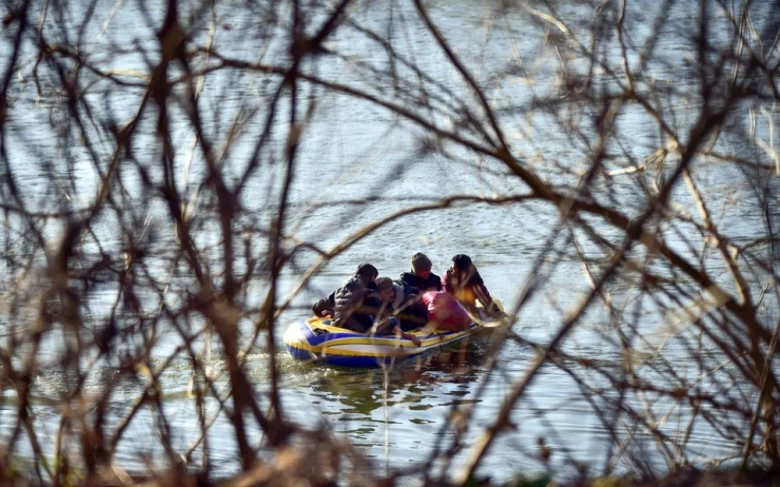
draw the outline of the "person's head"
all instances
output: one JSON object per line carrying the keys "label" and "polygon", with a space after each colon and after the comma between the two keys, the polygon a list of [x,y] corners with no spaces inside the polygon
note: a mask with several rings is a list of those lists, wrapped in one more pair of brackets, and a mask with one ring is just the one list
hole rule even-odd
{"label": "person's head", "polygon": [[378,274],[378,270],[372,265],[368,263],[363,263],[358,266],[355,276],[367,282],[373,282],[377,278]]}
{"label": "person's head", "polygon": [[395,291],[392,279],[388,277],[380,277],[376,279],[377,291],[382,301],[387,302],[393,301],[395,298]]}
{"label": "person's head", "polygon": [[431,274],[432,263],[428,257],[424,254],[419,252],[413,255],[411,261],[413,273],[426,280]]}
{"label": "person's head", "polygon": [[472,272],[473,265],[471,259],[468,255],[464,254],[456,254],[452,259],[453,264],[452,268],[460,273],[464,274]]}

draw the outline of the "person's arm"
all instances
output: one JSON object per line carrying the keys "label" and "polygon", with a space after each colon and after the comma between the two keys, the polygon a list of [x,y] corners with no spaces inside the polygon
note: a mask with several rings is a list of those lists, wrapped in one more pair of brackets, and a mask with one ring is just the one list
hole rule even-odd
{"label": "person's arm", "polygon": [[482,283],[473,286],[474,293],[477,299],[492,318],[498,315],[500,311],[497,306],[492,299],[485,285]]}
{"label": "person's arm", "polygon": [[451,279],[451,274],[450,270],[447,270],[441,279],[441,285],[444,290],[445,291],[449,293],[454,293],[454,287],[452,286]]}
{"label": "person's arm", "polygon": [[326,299],[320,299],[314,304],[312,309],[315,315],[321,317],[332,317],[334,310],[334,304]]}
{"label": "person's arm", "polygon": [[401,338],[407,339],[413,342],[414,345],[418,347],[421,346],[421,340],[413,334],[403,331],[399,326],[393,327],[393,333],[397,336]]}
{"label": "person's arm", "polygon": [[404,296],[403,303],[406,304],[410,303],[410,302],[418,300],[421,294],[421,290],[417,287],[410,284],[408,282],[402,281]]}

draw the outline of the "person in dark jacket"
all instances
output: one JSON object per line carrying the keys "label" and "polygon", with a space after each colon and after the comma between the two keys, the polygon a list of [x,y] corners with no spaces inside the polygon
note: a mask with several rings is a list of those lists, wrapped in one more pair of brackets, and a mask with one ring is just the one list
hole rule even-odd
{"label": "person in dark jacket", "polygon": [[501,315],[501,311],[493,301],[479,273],[468,255],[462,254],[457,254],[452,258],[453,264],[446,272],[442,279],[442,284],[445,291],[452,294],[471,311],[477,313],[476,302],[478,301],[482,304],[483,308],[491,318],[496,318]]}
{"label": "person in dark jacket", "polygon": [[370,330],[374,323],[374,319],[382,303],[376,291],[375,280],[378,274],[377,268],[370,264],[361,264],[358,268],[356,274],[343,286],[333,293],[333,311],[334,325],[357,332],[364,333]]}
{"label": "person in dark jacket", "polygon": [[442,284],[441,279],[438,275],[431,273],[432,263],[426,255],[418,252],[413,255],[411,260],[412,268],[411,272],[405,272],[401,274],[401,280],[413,288],[418,289],[421,294],[432,290],[438,291],[442,289]]}
{"label": "person in dark jacket", "polygon": [[[326,298],[316,301],[312,307],[312,310],[316,316],[321,317],[333,318],[335,309],[335,300],[336,294],[342,289],[341,287],[334,291]],[[358,266],[355,276],[346,284],[356,279],[366,287],[376,291],[375,281],[378,272],[374,266],[370,264],[362,264]]]}

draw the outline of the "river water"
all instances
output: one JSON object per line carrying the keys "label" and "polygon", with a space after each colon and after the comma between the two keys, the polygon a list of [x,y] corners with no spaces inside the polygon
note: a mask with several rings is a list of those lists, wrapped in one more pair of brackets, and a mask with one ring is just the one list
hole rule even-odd
{"label": "river water", "polygon": [[[458,195],[489,198],[525,195],[527,187],[497,162],[452,144],[437,148],[417,125],[370,102],[303,84],[300,103],[317,105],[303,128],[290,195],[286,245],[307,241],[327,250],[368,224],[403,209]],[[493,420],[513,386],[529,369],[537,353],[525,342],[504,338],[497,352],[488,341],[470,344],[464,361],[455,352],[387,370],[350,370],[297,363],[279,350],[282,396],[286,419],[311,429],[325,425],[374,461],[377,471],[413,471],[456,438],[450,426],[453,406],[475,405],[465,444],[470,446]],[[526,290],[535,289],[519,310],[511,331],[524,339],[545,344],[592,287],[554,205],[528,200],[502,205],[475,203],[409,215],[384,225],[331,260],[292,299],[274,332],[280,344],[285,324],[307,316],[310,303],[344,283],[359,262],[369,261],[392,278],[409,269],[409,256],[422,250],[434,261],[434,272],[444,273],[454,253],[470,253],[492,294],[514,312]],[[534,102],[564,100],[560,61],[569,54],[553,47],[559,30],[519,2],[430,2],[429,13],[494,105],[515,158],[558,187],[575,185],[590,162],[599,107],[575,102],[560,112]],[[343,26],[324,45],[330,52],[301,68],[328,81],[357,87],[476,141],[470,128],[457,126],[460,113],[448,107],[431,110],[410,104],[421,84],[450,103],[474,107],[473,95],[428,33],[411,3],[358,2],[348,10],[352,24]],[[546,364],[510,415],[515,428],[499,437],[477,472],[503,481],[519,473],[573,475],[582,464],[599,473],[611,453],[609,428],[616,428],[647,465],[661,472],[666,466],[651,433],[622,418],[610,425],[610,408],[563,368]],[[644,299],[635,274],[625,270],[607,286],[620,318],[599,303],[589,308],[562,347],[577,358],[618,364],[626,359],[614,329],[633,316],[641,336],[633,346],[649,360],[643,377],[669,384],[673,376],[658,371],[666,367],[689,383],[744,400],[745,385],[734,379],[724,357],[709,357],[705,370],[686,344],[698,337],[696,329],[670,315],[666,298]],[[81,139],[63,134],[64,100],[37,95],[32,80],[33,50],[23,51],[20,72],[9,93],[12,100],[5,142],[14,175],[28,208],[42,212],[89,207],[100,181]],[[164,10],[127,0],[97,3],[93,18],[85,23],[85,7],[70,5],[60,14],[51,6],[43,30],[56,43],[74,42],[81,26],[86,25],[81,51],[95,64],[128,80],[143,80],[159,57],[155,34]],[[220,166],[232,184],[244,173],[264,125],[269,102],[280,77],[250,72],[217,71],[206,77],[198,97],[207,134],[226,155]],[[626,22],[637,50],[660,28],[649,77],[664,88],[664,114],[682,134],[696,121],[700,104],[690,25],[700,10],[694,2],[673,2],[668,24],[653,25],[663,6],[629,5]],[[211,10],[198,4],[181,9],[194,45],[211,41],[221,56],[269,65],[286,63],[286,31],[291,6],[278,6],[280,25],[265,27],[270,18],[266,3],[226,2]],[[775,204],[765,216],[755,197],[756,179],[777,202],[778,178],[740,170],[737,165],[704,160],[696,165],[696,180],[720,229],[736,245],[764,237],[766,219],[777,221],[780,207]],[[165,205],[133,169],[121,170],[129,215],[136,219],[131,234],[140,241],[154,233],[159,256],[148,256],[146,264],[175,290],[159,300],[151,289],[141,307],[146,313],[164,302],[177,308],[193,281],[192,271],[170,263],[166,247],[174,241]],[[194,241],[218,267],[221,235],[208,209],[213,197],[199,185],[207,172],[200,154],[190,161],[194,135],[181,107],[171,104],[178,187],[195,214]],[[289,103],[280,103],[278,120],[241,197],[243,209],[233,230],[266,228],[275,212],[283,175]],[[67,334],[55,329],[45,335],[32,393],[36,426],[46,448],[53,443],[73,377],[58,367]],[[652,116],[630,104],[615,121],[617,135],[608,146],[607,168],[617,170],[633,167],[666,144]],[[126,123],[138,109],[144,90],[98,82],[84,96],[104,125],[86,127],[105,170],[112,148],[108,125]],[[165,411],[175,444],[185,452],[197,437],[198,424],[190,395],[192,365],[181,357],[161,375]],[[649,200],[643,187],[671,172],[663,167],[594,182],[594,199],[635,218]],[[164,466],[154,441],[159,429],[151,408],[136,415],[118,449],[117,463],[131,471]],[[125,415],[146,384],[119,376],[116,362],[101,359],[87,371],[87,391],[99,392],[110,381],[119,381],[111,400],[109,429]],[[735,438],[698,418],[689,434],[683,458],[701,465],[742,452]],[[702,238],[694,228],[681,224],[661,228],[670,246],[732,290],[727,269],[714,251],[702,252]],[[671,436],[684,434],[691,416],[688,404],[646,391],[626,400],[646,418],[656,414],[658,429]],[[209,450],[216,475],[228,475],[240,468],[231,424],[220,415],[210,430]],[[153,114],[140,119],[132,156],[147,164],[153,185],[164,179]],[[426,83],[398,62],[394,67],[398,80],[388,79],[389,56],[355,25],[380,33],[436,82]],[[567,1],[557,13],[587,46],[594,19],[607,13]],[[122,214],[100,217],[92,228],[104,252],[121,252],[126,241],[116,233]],[[267,389],[268,351],[259,343],[246,352],[247,371],[261,397]],[[281,272],[280,301],[296,288],[301,273],[318,260],[315,253],[303,251]],[[759,270],[748,277],[755,294],[770,286],[760,317],[773,324],[778,319],[776,284]],[[261,265],[247,287],[244,339],[252,336],[251,310],[263,301],[267,277]],[[113,303],[116,289],[108,285],[89,291],[89,318],[97,329]],[[225,388],[224,361],[213,339],[196,342],[220,389]],[[727,131],[717,142],[716,149],[747,159],[757,157],[755,147]],[[756,103],[755,137],[770,141],[778,110]],[[6,387],[0,423],[3,438],[8,438],[16,420],[13,389]],[[162,330],[153,351],[158,365],[182,342],[172,330]],[[5,252],[24,255],[31,244],[15,240],[18,220],[6,218]],[[610,382],[574,363],[575,375],[609,397]],[[8,302],[19,272],[4,262],[0,268],[0,290]],[[728,42],[727,15],[713,7],[714,45]],[[676,207],[695,215],[696,205],[682,183],[670,196]],[[63,219],[40,221],[41,234],[53,245],[62,233]],[[665,278],[680,278],[674,271],[639,251],[634,257]],[[577,229],[584,255],[607,261],[607,253]],[[753,21],[760,27],[773,17],[770,3],[754,2]],[[591,222],[600,235],[618,245],[623,233],[594,218]],[[616,68],[617,43],[608,41],[603,56]],[[584,59],[566,64],[571,75],[592,69]],[[609,89],[612,75],[595,66],[596,81]],[[225,137],[236,118],[245,120],[232,141]],[[268,238],[250,239],[253,250],[261,255]],[[310,6],[312,25],[329,9]],[[553,450],[549,462],[540,458],[540,441]],[[32,455],[28,442],[15,444],[19,456]],[[1,318],[8,338],[19,324]],[[636,470],[634,462],[618,461],[617,470]],[[126,337],[128,349],[143,340],[140,334]],[[732,420],[737,431],[747,428],[745,417]],[[469,450],[456,453],[455,464],[465,463]],[[10,37],[4,33],[1,50],[10,52]],[[34,2],[31,17],[37,20],[42,6]],[[747,109],[740,107],[738,121],[749,120]],[[4,185],[3,204],[12,204],[10,193]],[[635,67],[641,60],[634,50],[628,58]],[[85,251],[94,250],[93,240],[84,239]],[[577,125],[581,135],[565,130]]]}

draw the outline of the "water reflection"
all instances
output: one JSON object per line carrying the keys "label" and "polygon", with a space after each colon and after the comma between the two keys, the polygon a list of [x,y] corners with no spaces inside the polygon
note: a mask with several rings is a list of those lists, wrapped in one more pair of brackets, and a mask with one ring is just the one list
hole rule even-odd
{"label": "water reflection", "polygon": [[[484,360],[484,349],[472,342],[431,355],[417,361],[374,370],[356,369],[330,369],[330,373],[317,376],[311,384],[311,395],[320,400],[315,403],[331,414],[339,414],[339,420],[352,420],[362,418],[372,418],[372,413],[383,406],[394,408],[398,407],[412,411],[425,411],[434,407],[449,406],[458,403],[472,392],[474,383],[479,380],[482,370],[481,366]],[[337,404],[334,411],[329,405]]]}

